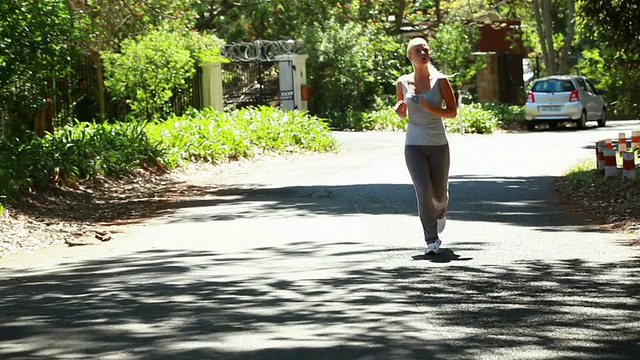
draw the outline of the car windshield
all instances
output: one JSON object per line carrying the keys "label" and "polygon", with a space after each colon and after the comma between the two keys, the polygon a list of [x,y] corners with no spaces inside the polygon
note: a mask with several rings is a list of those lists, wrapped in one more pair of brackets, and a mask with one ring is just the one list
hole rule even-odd
{"label": "car windshield", "polygon": [[532,92],[570,92],[576,89],[573,84],[570,80],[550,79],[548,80],[544,80],[536,82],[532,87]]}

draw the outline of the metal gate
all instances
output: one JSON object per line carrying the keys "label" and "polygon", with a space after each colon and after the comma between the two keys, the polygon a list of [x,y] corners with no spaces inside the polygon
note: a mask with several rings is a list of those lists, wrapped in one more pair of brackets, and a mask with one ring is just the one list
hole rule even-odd
{"label": "metal gate", "polygon": [[234,61],[223,64],[222,69],[223,88],[224,98],[224,106],[233,105],[237,107],[264,105],[280,106],[285,101],[293,101],[294,97],[293,74],[293,65],[291,61]]}
{"label": "metal gate", "polygon": [[243,43],[229,44],[223,48],[223,55],[231,61],[222,65],[222,73],[224,101],[225,106],[232,105],[238,107],[257,106],[261,105],[280,106],[287,108],[293,108],[295,96],[294,76],[295,67],[292,61],[278,59],[278,55],[292,54],[294,50],[290,41],[273,42],[261,40],[250,43]]}

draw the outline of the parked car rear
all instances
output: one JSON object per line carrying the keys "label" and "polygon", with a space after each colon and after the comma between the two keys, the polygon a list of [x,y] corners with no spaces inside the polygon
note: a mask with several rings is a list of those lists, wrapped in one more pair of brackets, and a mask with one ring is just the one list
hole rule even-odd
{"label": "parked car rear", "polygon": [[606,126],[606,103],[602,96],[602,92],[594,87],[590,80],[583,76],[564,76],[553,76],[541,78],[534,81],[528,95],[525,107],[525,117],[528,129],[533,131],[538,123],[548,123],[550,127],[555,127],[562,122],[575,122],[579,130],[583,129],[587,121],[597,121],[599,126]]}

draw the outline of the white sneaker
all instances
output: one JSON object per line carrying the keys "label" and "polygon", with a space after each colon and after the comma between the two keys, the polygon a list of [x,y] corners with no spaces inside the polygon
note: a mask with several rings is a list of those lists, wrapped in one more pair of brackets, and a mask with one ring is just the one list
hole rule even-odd
{"label": "white sneaker", "polygon": [[444,217],[437,219],[437,231],[438,233],[442,233],[446,225],[446,217],[442,216]]}
{"label": "white sneaker", "polygon": [[439,253],[439,248],[441,244],[441,240],[437,240],[427,245],[425,252],[426,255],[434,255]]}

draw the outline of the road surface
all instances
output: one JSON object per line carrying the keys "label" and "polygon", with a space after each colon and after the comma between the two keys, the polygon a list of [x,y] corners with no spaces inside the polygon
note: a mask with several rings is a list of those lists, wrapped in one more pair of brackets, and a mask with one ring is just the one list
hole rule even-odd
{"label": "road surface", "polygon": [[624,234],[603,231],[556,202],[551,182],[579,160],[594,156],[594,141],[640,128],[640,122],[610,122],[607,128],[494,135],[451,135],[451,205],[440,256],[425,256],[412,185],[403,160],[403,133],[335,133],[342,145],[340,153],[306,155],[224,165],[215,176],[191,178],[192,184],[218,184],[217,190],[201,194],[203,198],[182,202],[151,220],[116,229],[123,232],[116,240],[96,247],[51,248],[0,259],[0,358],[56,359],[512,359],[636,359],[640,351],[640,286],[640,252]]}

